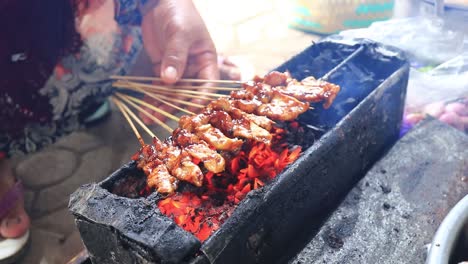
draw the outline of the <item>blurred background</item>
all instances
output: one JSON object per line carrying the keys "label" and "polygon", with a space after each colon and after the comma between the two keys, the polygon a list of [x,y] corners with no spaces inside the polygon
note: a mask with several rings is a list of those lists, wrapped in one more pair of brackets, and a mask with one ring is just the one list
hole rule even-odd
{"label": "blurred background", "polygon": [[[253,1],[243,0],[232,1],[224,0],[195,0],[196,5],[204,19],[214,40],[218,50],[223,55],[230,56],[231,60],[241,66],[243,77],[247,79],[256,73],[262,74],[276,66],[315,41],[329,34],[337,33],[343,30],[368,27],[374,22],[383,21],[393,18],[400,18],[418,16],[432,16],[443,2],[447,10],[444,15],[452,21],[463,21],[468,23],[468,0],[450,0],[446,1],[426,0],[287,0],[257,0]],[[468,30],[468,26],[461,29]],[[465,24],[454,23],[461,26]]]}

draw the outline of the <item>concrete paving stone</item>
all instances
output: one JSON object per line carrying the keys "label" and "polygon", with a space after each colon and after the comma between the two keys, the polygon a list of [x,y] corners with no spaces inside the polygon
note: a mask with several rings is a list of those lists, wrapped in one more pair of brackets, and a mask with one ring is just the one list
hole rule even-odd
{"label": "concrete paving stone", "polygon": [[24,258],[17,264],[62,264],[65,262],[56,262],[62,252],[61,249],[62,243],[61,239],[54,234],[50,233],[46,231],[34,228],[31,228],[30,232],[31,238],[30,244],[28,249],[26,252]]}
{"label": "concrete paving stone", "polygon": [[34,205],[35,201],[36,192],[34,191],[29,190],[25,189],[24,194],[24,203],[25,209],[27,212],[31,212]]}
{"label": "concrete paving stone", "polygon": [[[117,108],[111,102],[111,115],[107,119],[96,125],[88,129],[89,133],[97,137],[103,144],[111,147],[112,148],[119,147],[118,145],[126,144],[131,141],[133,142],[137,140],[132,130],[125,119]],[[140,131],[142,136],[144,131]]]}
{"label": "concrete paving stone", "polygon": [[58,184],[40,191],[38,196],[36,205],[33,211],[35,215],[40,215],[44,213],[53,211],[68,204],[69,196],[74,191],[80,186],[84,184],[99,181],[108,176],[111,171],[112,149],[106,146],[107,147],[102,147],[87,153],[83,155],[81,163],[75,173],[64,181]]}
{"label": "concrete paving stone", "polygon": [[55,145],[57,147],[62,147],[78,151],[78,152],[82,152],[90,150],[99,146],[103,143],[95,136],[87,132],[79,131],[73,133],[58,140]]}
{"label": "concrete paving stone", "polygon": [[79,233],[77,229],[75,229],[75,230],[72,234],[67,237],[61,248],[62,252],[60,256],[60,262],[56,262],[59,263],[66,263],[79,253],[84,249],[84,246]]}
{"label": "concrete paving stone", "polygon": [[19,163],[16,168],[16,174],[23,182],[29,188],[34,190],[55,184],[56,183],[64,180],[72,174],[77,164],[77,157],[72,151],[49,148],[48,150],[30,155]]}
{"label": "concrete paving stone", "polygon": [[74,232],[64,240],[52,233],[39,229],[34,229],[33,227],[31,234],[31,245],[25,256],[18,264],[62,264],[66,263],[84,248],[77,230]]}
{"label": "concrete paving stone", "polygon": [[73,216],[69,211],[67,207],[64,208],[48,214],[42,217],[37,219],[33,219],[32,224],[33,226],[56,233],[61,235],[66,236],[72,233],[76,228]]}

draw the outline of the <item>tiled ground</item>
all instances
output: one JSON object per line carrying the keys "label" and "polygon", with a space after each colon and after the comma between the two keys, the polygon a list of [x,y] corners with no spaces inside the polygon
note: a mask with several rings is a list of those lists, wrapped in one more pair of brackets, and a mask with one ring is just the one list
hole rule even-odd
{"label": "tiled ground", "polygon": [[[72,218],[67,209],[69,195],[82,184],[99,181],[128,160],[138,147],[137,142],[127,125],[118,112],[112,111],[111,116],[97,126],[73,134],[62,139],[54,145],[35,154],[15,160],[15,172],[26,184],[26,203],[33,220],[32,225],[32,243],[26,256],[21,263],[28,264],[60,264],[65,263],[83,248]],[[223,0],[197,0],[196,4],[206,21],[220,53],[224,55],[234,56],[233,60],[238,61],[244,66],[245,72],[244,76],[248,78],[255,73],[261,74],[283,62],[291,56],[307,47],[316,37],[288,29],[281,11],[281,6],[269,0],[250,1],[242,0],[233,1]],[[155,132],[163,137],[168,135],[156,128]]]}

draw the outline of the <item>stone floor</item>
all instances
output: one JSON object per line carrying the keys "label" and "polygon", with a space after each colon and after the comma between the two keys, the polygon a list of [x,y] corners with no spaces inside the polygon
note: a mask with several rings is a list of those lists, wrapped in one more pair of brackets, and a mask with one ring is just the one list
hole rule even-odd
{"label": "stone floor", "polygon": [[[78,131],[60,140],[55,144],[35,154],[14,159],[15,173],[26,185],[26,207],[32,218],[32,242],[27,254],[21,263],[28,264],[48,264],[65,263],[82,250],[83,246],[74,224],[73,218],[67,210],[69,195],[82,184],[100,181],[118,167],[127,162],[138,147],[138,143],[130,129],[119,113],[114,108],[110,116],[95,126],[83,131]],[[309,45],[318,37],[288,29],[279,6],[271,4],[268,0],[255,1],[199,0],[195,2],[207,24],[220,53],[231,56],[243,66],[246,78],[255,73],[262,74],[280,64]],[[161,137],[167,136],[167,132],[154,128],[157,135]]]}

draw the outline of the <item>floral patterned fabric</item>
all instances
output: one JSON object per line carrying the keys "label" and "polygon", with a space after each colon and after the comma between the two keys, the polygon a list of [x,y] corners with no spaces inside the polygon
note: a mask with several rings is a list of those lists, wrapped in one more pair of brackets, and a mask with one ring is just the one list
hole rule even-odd
{"label": "floral patterned fabric", "polygon": [[112,92],[112,86],[108,76],[117,74],[122,75],[128,72],[135,60],[142,47],[141,31],[139,25],[141,18],[138,8],[139,4],[138,0],[91,0],[89,6],[77,19],[77,28],[83,39],[83,45],[78,54],[71,54],[62,58],[56,66],[53,73],[45,83],[44,87],[39,90],[40,94],[49,98],[52,109],[52,121],[45,123],[29,123],[25,125],[24,129],[15,135],[5,134],[0,134],[0,154],[9,156],[33,152],[53,142],[59,137],[83,127],[83,120],[101,105]]}

